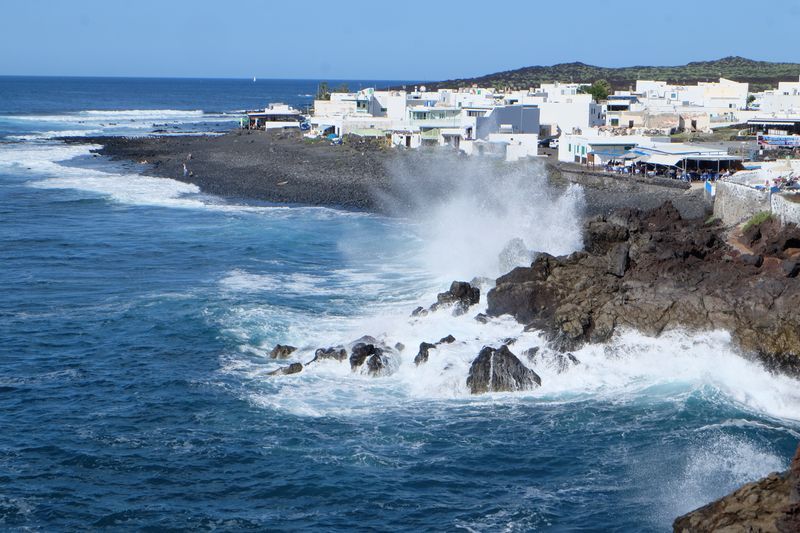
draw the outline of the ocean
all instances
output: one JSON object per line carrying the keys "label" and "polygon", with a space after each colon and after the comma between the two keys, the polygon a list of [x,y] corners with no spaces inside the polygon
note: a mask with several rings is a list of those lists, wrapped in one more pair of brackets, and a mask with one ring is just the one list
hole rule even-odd
{"label": "ocean", "polygon": [[[626,330],[606,346],[588,346],[574,353],[581,363],[561,373],[543,363],[535,367],[544,384],[533,392],[469,395],[465,382],[470,363],[481,348],[514,336],[513,353],[545,344],[539,335],[504,317],[482,325],[473,319],[486,301],[457,318],[444,311],[412,320],[410,310],[429,303],[454,280],[497,275],[521,261],[503,251],[514,237],[539,252],[566,253],[580,248],[581,190],[551,191],[535,171],[519,177],[512,190],[496,190],[491,201],[508,207],[500,215],[463,185],[420,217],[388,218],[362,212],[228,200],[204,194],[193,185],[141,175],[142,167],[94,157],[89,144],[63,144],[57,136],[140,135],[159,129],[179,133],[221,132],[236,126],[240,111],[279,101],[302,107],[310,103],[318,81],[58,78],[0,77],[0,520],[2,530],[260,530],[667,531],[674,518],[770,472],[786,469],[800,437],[800,388],[795,380],[773,375],[737,355],[727,332],[669,332],[656,339]],[[268,358],[276,342],[300,347],[291,359],[307,363],[316,348],[350,341],[367,334],[406,344],[395,373],[380,378],[350,371],[349,364],[326,360],[291,376],[267,376],[282,363]],[[414,366],[417,345],[453,334],[457,342],[432,351],[428,364]],[[489,178],[465,175],[465,183]],[[372,83],[350,81],[351,89]]]}

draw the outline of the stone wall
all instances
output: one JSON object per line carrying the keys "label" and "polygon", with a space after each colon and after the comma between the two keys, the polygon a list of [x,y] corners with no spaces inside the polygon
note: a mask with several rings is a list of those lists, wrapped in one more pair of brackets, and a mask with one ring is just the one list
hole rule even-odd
{"label": "stone wall", "polygon": [[777,194],[773,194],[771,200],[771,210],[774,216],[779,219],[782,225],[789,223],[800,225],[800,203],[792,200],[795,199],[800,199],[800,197],[795,195]]}
{"label": "stone wall", "polygon": [[716,192],[714,202],[714,216],[718,218],[726,225],[735,225],[747,220],[758,212],[769,211],[783,224],[792,223],[800,225],[800,203],[792,199],[800,200],[800,196],[785,194],[771,194],[764,190],[757,190],[749,186],[726,181],[721,181],[716,183]]}
{"label": "stone wall", "polygon": [[760,211],[771,211],[770,196],[767,191],[760,191],[751,187],[730,182],[719,181],[716,185],[716,190],[714,204],[714,216],[718,218],[726,225],[733,225],[741,223]]}

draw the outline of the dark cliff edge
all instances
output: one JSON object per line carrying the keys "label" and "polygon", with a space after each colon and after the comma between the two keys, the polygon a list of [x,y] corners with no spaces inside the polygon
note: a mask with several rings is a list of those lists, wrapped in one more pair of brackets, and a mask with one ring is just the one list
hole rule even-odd
{"label": "dark cliff edge", "polygon": [[707,224],[701,219],[685,220],[670,202],[651,211],[625,210],[587,220],[584,227],[585,250],[562,257],[540,254],[530,267],[519,267],[497,279],[496,287],[488,293],[488,314],[495,315],[509,314],[530,327],[543,330],[553,346],[564,351],[573,350],[586,342],[606,342],[618,328],[632,328],[655,336],[668,329],[704,330],[727,329],[744,356],[756,359],[771,369],[800,378],[800,317],[796,312],[800,305],[800,282],[796,279],[800,266],[800,231],[794,226],[780,227],[767,222],[749,232],[749,250],[738,249],[728,243],[724,228],[715,223]]}

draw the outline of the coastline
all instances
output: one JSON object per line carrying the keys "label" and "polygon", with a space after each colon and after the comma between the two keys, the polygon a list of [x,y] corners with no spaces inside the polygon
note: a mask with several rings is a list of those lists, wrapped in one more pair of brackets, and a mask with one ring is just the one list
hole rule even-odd
{"label": "coastline", "polygon": [[[277,203],[322,206],[392,215],[404,215],[419,194],[425,194],[429,200],[444,198],[464,173],[495,171],[493,165],[503,167],[500,173],[516,168],[523,168],[525,172],[546,172],[549,180],[558,190],[576,182],[584,188],[586,217],[610,213],[620,208],[653,209],[670,200],[685,218],[705,217],[708,206],[701,193],[663,184],[621,179],[605,179],[560,168],[543,158],[528,163],[529,167],[493,161],[476,162],[474,158],[441,150],[415,151],[388,148],[373,139],[349,138],[340,146],[321,140],[312,141],[303,139],[298,132],[277,130],[267,131],[235,130],[224,134],[212,136],[192,135],[134,137],[63,137],[66,143],[87,143],[103,145],[96,153],[114,160],[141,163],[144,175],[178,180],[196,185],[205,193],[226,197]],[[185,162],[190,175],[185,176],[182,168]]]}

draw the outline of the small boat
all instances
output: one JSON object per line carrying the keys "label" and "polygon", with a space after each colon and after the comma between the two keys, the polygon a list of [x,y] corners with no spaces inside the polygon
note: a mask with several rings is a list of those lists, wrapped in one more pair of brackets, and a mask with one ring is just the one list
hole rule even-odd
{"label": "small boat", "polygon": [[256,77],[253,77],[253,81],[255,84],[256,80]]}

